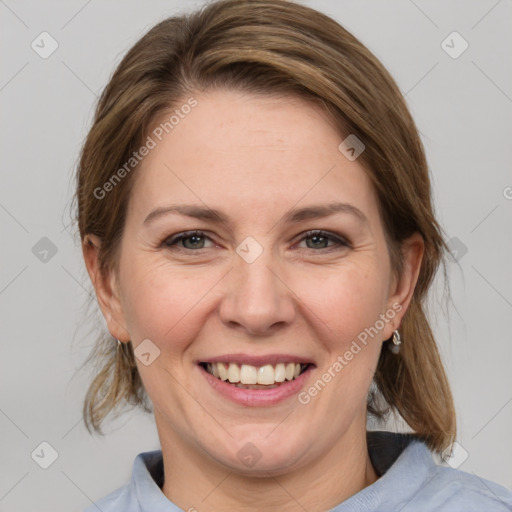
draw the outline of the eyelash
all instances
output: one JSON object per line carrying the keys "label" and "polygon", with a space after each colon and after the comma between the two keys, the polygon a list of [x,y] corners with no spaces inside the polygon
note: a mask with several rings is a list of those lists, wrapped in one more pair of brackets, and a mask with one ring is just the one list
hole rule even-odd
{"label": "eyelash", "polygon": [[[334,245],[319,249],[307,248],[315,252],[329,252],[343,248],[351,248],[351,244],[344,238],[322,230],[311,230],[306,232],[305,232],[298,242],[299,243],[309,238],[312,238],[316,236],[326,238],[336,244]],[[184,252],[197,252],[209,248],[191,249],[176,246],[178,243],[186,239],[192,238],[194,236],[204,238],[213,242],[214,241],[202,231],[196,230],[181,233],[165,238],[162,242],[161,247],[172,250],[176,250]]]}

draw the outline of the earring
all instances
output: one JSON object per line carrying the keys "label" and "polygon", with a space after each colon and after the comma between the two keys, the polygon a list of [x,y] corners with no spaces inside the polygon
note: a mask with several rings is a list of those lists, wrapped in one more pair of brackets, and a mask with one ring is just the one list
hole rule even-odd
{"label": "earring", "polygon": [[398,354],[400,351],[400,346],[402,343],[399,331],[395,330],[392,337],[392,344],[389,345],[389,349],[395,354]]}

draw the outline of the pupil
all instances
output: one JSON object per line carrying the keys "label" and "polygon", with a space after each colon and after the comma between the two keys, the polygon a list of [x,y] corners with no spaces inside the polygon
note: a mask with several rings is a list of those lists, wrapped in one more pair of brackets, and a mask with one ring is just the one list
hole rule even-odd
{"label": "pupil", "polygon": [[198,235],[192,235],[186,238],[185,238],[184,242],[186,245],[188,241],[192,242],[188,245],[191,245],[193,249],[194,248],[198,248],[197,245],[201,243],[201,239],[202,237]]}
{"label": "pupil", "polygon": [[327,241],[326,237],[318,235],[315,235],[309,238],[313,241],[313,246],[317,247],[323,243],[324,243]]}

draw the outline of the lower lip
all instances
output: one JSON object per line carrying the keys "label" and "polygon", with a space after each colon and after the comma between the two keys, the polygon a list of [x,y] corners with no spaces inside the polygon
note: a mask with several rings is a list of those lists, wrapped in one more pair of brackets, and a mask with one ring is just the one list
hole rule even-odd
{"label": "lower lip", "polygon": [[300,375],[292,381],[285,381],[278,387],[267,389],[246,389],[235,386],[215,377],[199,365],[199,369],[206,380],[214,390],[226,398],[240,405],[249,406],[268,406],[277,404],[298,393],[304,386],[307,379],[308,379],[313,368],[311,365]]}

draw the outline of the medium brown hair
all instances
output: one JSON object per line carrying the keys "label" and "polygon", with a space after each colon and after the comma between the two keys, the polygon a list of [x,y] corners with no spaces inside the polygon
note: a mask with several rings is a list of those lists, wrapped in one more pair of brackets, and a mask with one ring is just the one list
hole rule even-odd
{"label": "medium brown hair", "polygon": [[[318,105],[329,114],[342,138],[353,133],[365,144],[365,150],[359,157],[375,188],[394,272],[401,274],[401,242],[417,231],[423,237],[425,249],[418,280],[411,303],[402,321],[401,332],[404,341],[400,354],[394,354],[383,346],[374,380],[377,395],[368,402],[368,411],[382,418],[385,412],[396,411],[431,449],[440,452],[455,438],[455,413],[449,386],[425,311],[426,294],[443,257],[445,244],[432,207],[428,166],[418,132],[400,91],[392,78],[375,56],[349,32],[329,17],[310,8],[283,0],[222,0],[214,2],[191,14],[169,18],[156,25],[133,46],[119,64],[99,100],[92,126],[83,147],[77,173],[77,218],[81,240],[90,233],[102,240],[99,256],[101,272],[114,269],[136,167],[116,184],[104,199],[95,194],[143,143],[157,121],[196,93],[217,88],[230,88],[254,93],[296,96]],[[91,357],[101,365],[89,389],[84,404],[84,419],[88,429],[100,432],[100,425],[107,414],[126,402],[147,406],[145,391],[137,371],[131,344],[124,344],[119,351],[110,336],[99,340]]]}

